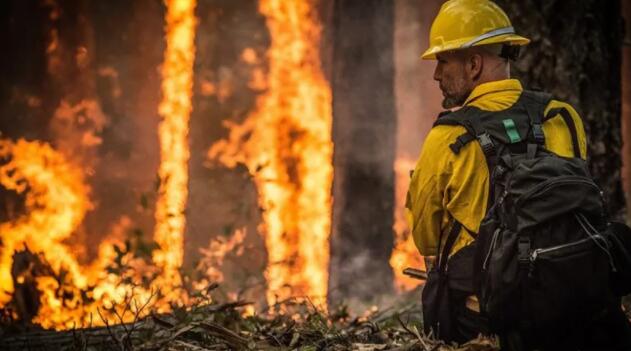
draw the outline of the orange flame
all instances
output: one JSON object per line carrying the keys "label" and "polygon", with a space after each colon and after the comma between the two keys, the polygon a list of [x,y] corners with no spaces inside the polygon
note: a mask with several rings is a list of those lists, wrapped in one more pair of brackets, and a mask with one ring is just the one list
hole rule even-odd
{"label": "orange flame", "polygon": [[230,238],[223,236],[219,236],[211,240],[208,248],[201,248],[200,251],[202,258],[196,268],[199,272],[203,274],[203,278],[193,283],[194,287],[199,290],[208,286],[212,283],[220,283],[224,281],[224,276],[221,270],[225,258],[229,253],[233,252],[238,256],[242,256],[244,249],[243,244],[246,234],[245,228],[235,230]]}
{"label": "orange flame", "polygon": [[[18,219],[0,224],[0,236],[3,246],[0,252],[0,286],[4,292],[0,297],[0,305],[6,305],[14,288],[11,273],[13,253],[26,245],[34,252],[41,252],[45,260],[50,264],[54,274],[58,275],[65,271],[64,286],[60,286],[56,278],[48,275],[35,277],[41,304],[34,322],[46,327],[61,329],[90,324],[103,324],[105,320],[94,316],[98,311],[103,318],[111,320],[118,312],[115,322],[131,322],[135,315],[121,311],[113,312],[102,307],[119,309],[118,303],[134,298],[132,309],[149,301],[152,297],[152,289],[123,281],[126,277],[136,281],[146,273],[156,272],[156,267],[151,267],[127,254],[122,259],[134,272],[115,274],[107,271],[117,254],[112,245],[121,243],[122,232],[132,224],[128,218],[122,218],[114,233],[99,246],[97,259],[89,265],[81,266],[72,250],[64,241],[74,233],[91,206],[88,196],[90,190],[84,183],[83,170],[68,162],[63,155],[44,143],[0,140],[0,159],[9,160],[0,166],[0,185],[26,196],[26,214]],[[174,289],[182,283],[178,270],[182,263],[183,251],[184,211],[187,197],[188,121],[191,109],[192,69],[194,55],[195,1],[167,1],[167,47],[163,68],[163,100],[158,110],[163,119],[159,129],[162,160],[159,171],[161,183],[156,213],[156,227],[155,238],[161,249],[154,253],[154,260],[161,274],[151,287],[160,290],[165,297],[152,307],[162,310],[169,309],[168,301],[181,301],[182,295]],[[68,135],[64,121],[74,119],[85,107],[92,111],[94,106],[82,104],[60,110],[56,131]],[[66,155],[74,150],[61,140],[61,146]],[[81,138],[91,146],[100,142],[94,138]],[[88,295],[88,300],[78,298],[84,293]]]}
{"label": "orange flame", "polygon": [[[112,239],[106,241],[99,247],[99,257],[91,266],[81,266],[73,254],[72,249],[64,243],[74,232],[91,206],[88,197],[89,189],[84,183],[82,170],[66,161],[65,157],[45,143],[20,140],[14,143],[7,140],[0,140],[0,159],[9,160],[0,166],[0,184],[6,188],[25,195],[26,214],[14,220],[0,224],[0,236],[3,245],[0,251],[0,286],[5,294],[0,296],[0,305],[6,305],[14,288],[11,273],[13,253],[26,245],[34,252],[41,252],[45,260],[50,264],[54,274],[66,272],[63,286],[52,276],[35,277],[37,288],[41,293],[40,300],[41,306],[33,322],[40,324],[44,327],[61,329],[93,323],[97,325],[104,323],[98,318],[94,318],[98,308],[121,302],[132,289],[128,284],[122,284],[120,276],[106,272],[105,267],[113,261]],[[150,291],[140,289],[134,293],[137,301],[145,303],[150,297]],[[83,301],[79,298],[83,290],[93,301]],[[128,313],[122,318],[127,323],[134,318]],[[112,317],[112,312],[103,312],[105,318]]]}
{"label": "orange flame", "polygon": [[393,269],[395,280],[395,286],[400,291],[406,291],[411,290],[420,285],[421,281],[406,276],[402,272],[405,268],[410,267],[420,269],[424,269],[424,263],[414,243],[408,223],[405,217],[405,207],[406,197],[410,179],[410,170],[414,169],[415,161],[410,159],[400,158],[395,161],[396,187],[396,192],[395,221],[394,225],[395,239],[395,245],[390,260],[390,264]]}
{"label": "orange flame", "polygon": [[[69,248],[62,241],[69,238],[75,229],[81,222],[86,212],[91,206],[87,196],[89,189],[84,185],[82,171],[68,164],[62,156],[45,143],[20,140],[15,143],[5,140],[0,140],[0,159],[10,159],[9,162],[0,166],[0,182],[5,188],[21,194],[26,193],[25,201],[27,214],[13,221],[0,224],[0,236],[2,240],[2,250],[0,250],[0,286],[8,293],[14,290],[11,274],[12,257],[15,250],[22,249],[24,243],[28,244],[30,250],[43,252],[54,270],[58,272],[62,267],[70,272],[74,285],[80,288],[85,288],[88,282],[80,272],[80,268]],[[0,303],[6,303],[11,297],[3,295],[0,299]]]}
{"label": "orange flame", "polygon": [[163,99],[159,107],[159,113],[162,118],[159,129],[161,161],[158,173],[161,182],[155,216],[156,222],[154,237],[160,248],[154,254],[154,263],[164,271],[156,284],[165,295],[173,294],[173,288],[180,285],[181,281],[179,270],[183,261],[183,237],[186,221],[184,213],[188,194],[188,162],[190,154],[188,142],[189,120],[192,107],[191,101],[193,82],[193,66],[195,55],[194,36],[197,21],[194,14],[196,0],[167,0],[166,31],[166,48],[162,70],[162,89]]}
{"label": "orange flame", "polygon": [[260,0],[259,9],[266,18],[271,37],[271,46],[268,51],[269,65],[266,93],[258,99],[256,110],[240,125],[227,123],[231,133],[228,138],[217,143],[209,150],[209,156],[232,168],[238,163],[244,163],[254,176],[260,196],[259,200],[264,212],[262,229],[264,233],[269,263],[265,274],[268,284],[268,303],[294,296],[309,296],[323,304],[327,291],[331,206],[330,191],[332,178],[331,103],[331,91],[322,74],[319,51],[321,32],[319,19],[312,1]]}

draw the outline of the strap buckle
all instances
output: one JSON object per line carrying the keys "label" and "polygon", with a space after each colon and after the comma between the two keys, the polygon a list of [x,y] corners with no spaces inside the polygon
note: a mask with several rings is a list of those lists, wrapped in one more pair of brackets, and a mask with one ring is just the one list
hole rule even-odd
{"label": "strap buckle", "polygon": [[529,263],[530,259],[531,249],[531,243],[530,238],[526,237],[522,237],[520,236],[518,240],[518,259],[520,263]]}
{"label": "strap buckle", "polygon": [[538,123],[536,123],[532,125],[532,130],[533,136],[537,144],[542,145],[546,144],[545,143],[545,134],[544,136],[542,125]]}
{"label": "strap buckle", "polygon": [[453,154],[459,154],[460,150],[467,144],[474,139],[475,139],[471,134],[467,133],[463,134],[458,137],[457,138],[455,142],[449,145],[450,149],[455,153]]}
{"label": "strap buckle", "polygon": [[486,133],[478,134],[477,138],[480,144],[485,155],[488,156],[493,155],[495,152],[495,147],[493,142],[489,134],[485,132]]}

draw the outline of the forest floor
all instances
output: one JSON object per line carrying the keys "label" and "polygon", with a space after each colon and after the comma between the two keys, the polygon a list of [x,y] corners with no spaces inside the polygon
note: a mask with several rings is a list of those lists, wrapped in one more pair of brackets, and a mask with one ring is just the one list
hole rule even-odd
{"label": "forest floor", "polygon": [[176,310],[169,314],[150,314],[132,323],[57,332],[53,331],[29,331],[4,325],[0,337],[0,350],[71,350],[75,351],[108,350],[124,351],[139,350],[188,350],[195,351],[218,350],[355,350],[359,351],[408,350],[433,351],[486,351],[499,350],[496,340],[480,338],[461,346],[447,345],[422,332],[421,309],[418,303],[409,302],[381,310],[371,309],[363,316],[352,317],[345,306],[326,312],[317,308],[309,301],[290,300],[273,306],[265,313],[248,316],[243,312],[248,302],[236,302],[224,303],[210,302]]}

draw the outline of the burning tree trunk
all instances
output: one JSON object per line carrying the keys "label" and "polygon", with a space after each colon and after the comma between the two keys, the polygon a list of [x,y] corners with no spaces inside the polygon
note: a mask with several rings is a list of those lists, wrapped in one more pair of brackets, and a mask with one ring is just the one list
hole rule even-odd
{"label": "burning tree trunk", "polygon": [[333,58],[332,67],[334,160],[335,173],[333,190],[334,200],[329,289],[329,303],[339,303],[339,299],[348,298],[354,300],[365,301],[391,291],[393,275],[388,263],[393,247],[394,166],[396,122],[393,85],[394,74],[393,53],[393,3],[373,0],[367,1],[353,1],[337,0],[333,9]]}
{"label": "burning tree trunk", "polygon": [[[3,52],[0,56],[0,73],[3,78],[0,82],[0,138],[15,138],[21,136],[27,139],[48,139],[48,130],[39,127],[42,123],[46,124],[52,114],[53,109],[46,105],[43,100],[46,89],[45,79],[46,75],[46,58],[45,51],[47,38],[45,29],[47,25],[49,16],[48,11],[38,3],[30,1],[11,2],[5,1],[0,4],[0,40],[3,44]],[[13,191],[0,187],[0,223],[24,212],[24,200]]]}
{"label": "burning tree trunk", "polygon": [[161,77],[158,68],[162,62],[165,45],[164,36],[164,6],[159,2],[151,0],[89,2],[89,14],[94,29],[95,47],[94,63],[96,71],[96,98],[108,120],[99,136],[102,140],[98,150],[99,161],[90,177],[91,199],[96,199],[94,210],[87,213],[84,223],[88,235],[86,242],[88,257],[94,257],[101,241],[113,232],[113,228],[129,219],[133,219],[133,226],[150,238],[154,222],[153,214],[154,202],[149,200],[153,194],[159,161],[157,126],[160,119],[156,107],[161,99],[160,86]]}
{"label": "burning tree trunk", "polygon": [[622,31],[621,26],[621,8],[619,0],[603,1],[594,0],[568,1],[555,0],[543,2],[535,0],[516,1],[496,0],[508,12],[519,32],[534,40],[525,50],[515,70],[526,87],[540,87],[575,106],[584,119],[589,141],[588,152],[592,174],[606,193],[610,212],[614,215],[621,215],[625,205],[620,176],[621,160],[621,89],[620,80]]}

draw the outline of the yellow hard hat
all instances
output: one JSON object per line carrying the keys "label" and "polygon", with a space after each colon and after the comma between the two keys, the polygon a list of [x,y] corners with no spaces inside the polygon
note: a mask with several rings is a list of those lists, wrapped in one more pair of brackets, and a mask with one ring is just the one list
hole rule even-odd
{"label": "yellow hard hat", "polygon": [[507,15],[500,7],[490,0],[451,0],[443,4],[432,25],[429,38],[430,48],[422,55],[422,59],[436,59],[436,53],[467,48],[474,46],[503,43],[513,46],[521,46],[526,45],[531,41],[524,37],[517,35]]}

